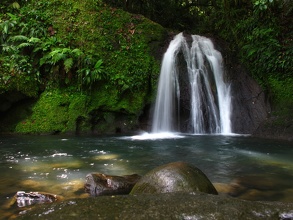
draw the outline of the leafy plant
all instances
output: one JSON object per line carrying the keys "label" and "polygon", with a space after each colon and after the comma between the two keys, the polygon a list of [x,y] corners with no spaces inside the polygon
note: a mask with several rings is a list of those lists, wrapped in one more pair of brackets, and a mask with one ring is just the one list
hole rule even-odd
{"label": "leafy plant", "polygon": [[269,5],[269,4],[273,3],[274,0],[256,0],[253,5],[254,5],[254,9],[258,12],[263,11],[268,9]]}
{"label": "leafy plant", "polygon": [[86,57],[84,60],[83,67],[76,72],[78,72],[80,81],[79,80],[80,90],[84,87],[92,88],[93,83],[99,80],[105,79],[105,77],[103,74],[104,69],[103,68],[102,63],[103,65],[103,61],[100,59],[93,65],[95,66],[92,65],[94,61],[93,60],[91,57]]}
{"label": "leafy plant", "polygon": [[1,39],[1,43],[2,45],[5,44],[8,39],[10,34],[11,34],[12,30],[10,29],[12,29],[16,26],[17,22],[16,16],[10,13],[7,13],[7,15],[11,18],[1,21],[0,19],[0,29]]}

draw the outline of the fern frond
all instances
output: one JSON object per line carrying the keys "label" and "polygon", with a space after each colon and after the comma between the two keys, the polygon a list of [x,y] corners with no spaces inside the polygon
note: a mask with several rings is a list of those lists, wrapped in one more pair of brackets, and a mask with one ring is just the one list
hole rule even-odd
{"label": "fern frond", "polygon": [[64,60],[66,58],[66,54],[60,53],[56,53],[52,56],[51,54],[52,63],[55,64],[61,60]]}
{"label": "fern frond", "polygon": [[53,57],[57,54],[62,53],[62,48],[56,48],[54,49],[49,53],[51,57]]}
{"label": "fern frond", "polygon": [[47,63],[47,61],[51,59],[51,55],[49,54],[45,54],[40,60],[40,66],[41,66],[46,63]]}
{"label": "fern frond", "polygon": [[3,44],[2,46],[2,50],[5,52],[9,52],[7,53],[11,52],[16,53],[17,49],[15,46],[6,44]]}
{"label": "fern frond", "polygon": [[65,60],[64,63],[64,67],[66,72],[69,72],[70,68],[71,69],[73,65],[73,59],[71,58],[69,58]]}
{"label": "fern frond", "polygon": [[9,41],[15,42],[22,41],[28,41],[28,37],[27,37],[23,35],[15,35],[17,36],[13,36],[9,38]]}
{"label": "fern frond", "polygon": [[17,48],[21,49],[22,48],[31,46],[31,44],[29,43],[22,43],[18,45]]}
{"label": "fern frond", "polygon": [[67,54],[66,53],[70,54],[71,53],[71,49],[69,48],[63,48],[62,51],[63,54]]}
{"label": "fern frond", "polygon": [[28,40],[28,42],[33,43],[38,43],[42,41],[38,38],[32,37]]}
{"label": "fern frond", "polygon": [[83,53],[80,49],[76,48],[71,51],[73,55],[74,54],[77,58],[78,57],[82,55],[83,55]]}

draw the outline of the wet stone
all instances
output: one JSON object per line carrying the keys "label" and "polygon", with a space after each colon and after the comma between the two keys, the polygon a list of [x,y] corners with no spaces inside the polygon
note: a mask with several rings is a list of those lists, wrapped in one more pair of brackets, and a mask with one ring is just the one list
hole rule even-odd
{"label": "wet stone", "polygon": [[196,167],[184,162],[174,162],[172,163],[166,164],[158,167],[150,171],[141,178],[135,185],[132,190],[130,194],[156,193],[184,192],[195,192],[197,191],[212,194],[218,194],[216,189],[207,177],[201,170]]}
{"label": "wet stone", "polygon": [[86,192],[93,196],[108,195],[127,194],[131,191],[133,187],[141,177],[141,176],[137,174],[118,176],[102,174],[103,173],[91,173],[86,176],[86,182],[84,186]]}

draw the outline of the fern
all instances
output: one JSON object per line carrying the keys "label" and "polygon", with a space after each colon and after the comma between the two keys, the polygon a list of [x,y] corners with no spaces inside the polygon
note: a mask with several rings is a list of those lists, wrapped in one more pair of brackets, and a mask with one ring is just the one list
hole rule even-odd
{"label": "fern", "polygon": [[33,37],[32,36],[29,40],[28,38],[28,42],[33,43],[37,43],[41,42],[41,39]]}
{"label": "fern", "polygon": [[52,62],[54,65],[60,61],[65,59],[66,58],[66,54],[62,53],[56,53],[55,55],[54,53],[53,57],[51,53],[52,61]]}
{"label": "fern", "polygon": [[14,45],[2,44],[1,47],[2,45],[2,50],[5,52],[7,52],[10,53],[8,52],[17,53],[17,49]]}
{"label": "fern", "polygon": [[19,49],[27,47],[32,46],[32,44],[25,42],[26,43],[22,43],[17,46],[18,50]]}
{"label": "fern", "polygon": [[13,36],[9,38],[9,41],[14,42],[28,41],[29,40],[28,37],[27,37],[23,35],[15,35],[17,36]]}
{"label": "fern", "polygon": [[51,59],[51,55],[49,54],[50,53],[46,54],[41,58],[39,62],[40,66],[41,66],[46,63],[48,63],[48,59],[49,61]]}
{"label": "fern", "polygon": [[83,53],[80,49],[76,48],[74,49],[70,52],[76,56],[77,57],[81,57],[79,56],[83,55]]}
{"label": "fern", "polygon": [[50,54],[52,64],[54,64],[54,65],[61,60],[65,59],[66,58],[66,54],[63,53],[63,49],[62,48],[58,48],[54,50],[49,53],[49,56]]}
{"label": "fern", "polygon": [[71,58],[69,58],[65,60],[64,63],[64,68],[67,73],[68,73],[71,68],[72,68],[73,64],[73,59]]}

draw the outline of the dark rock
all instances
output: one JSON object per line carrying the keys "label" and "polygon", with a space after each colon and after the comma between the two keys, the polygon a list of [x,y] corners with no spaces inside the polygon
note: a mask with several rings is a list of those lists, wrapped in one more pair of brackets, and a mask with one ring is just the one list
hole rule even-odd
{"label": "dark rock", "polygon": [[113,176],[100,173],[91,173],[86,176],[85,191],[91,195],[92,196],[109,195],[124,194],[128,194],[136,183],[136,182],[142,177],[136,174],[120,176]]}
{"label": "dark rock", "polygon": [[142,177],[135,185],[132,190],[130,194],[153,193],[158,193],[181,192],[191,192],[198,191],[207,193],[212,194],[218,194],[215,188],[203,172],[197,168],[189,164],[182,162],[175,162],[163,165],[152,170]]}
{"label": "dark rock", "polygon": [[247,73],[244,68],[239,65],[237,66],[234,65],[227,71],[231,80],[232,107],[232,114],[231,118],[232,124],[232,131],[235,133],[244,133],[249,134],[253,133],[266,118],[271,110],[269,103],[262,88],[258,85],[256,81],[251,78]]}

